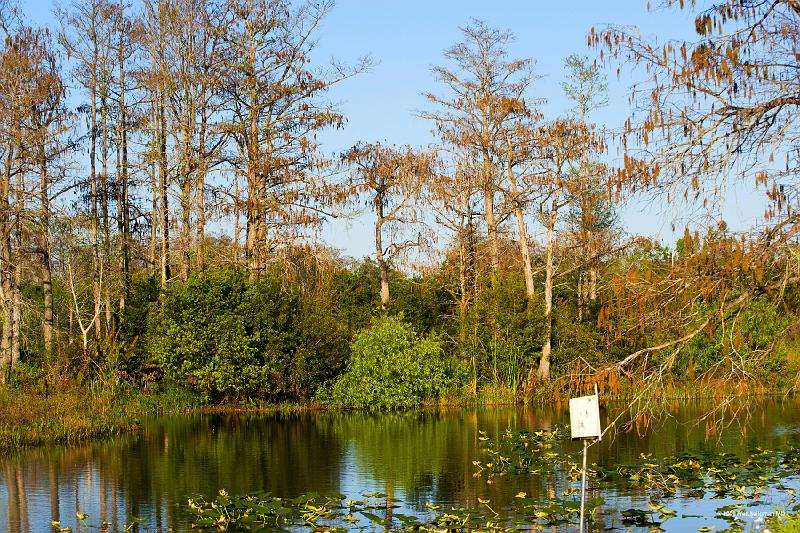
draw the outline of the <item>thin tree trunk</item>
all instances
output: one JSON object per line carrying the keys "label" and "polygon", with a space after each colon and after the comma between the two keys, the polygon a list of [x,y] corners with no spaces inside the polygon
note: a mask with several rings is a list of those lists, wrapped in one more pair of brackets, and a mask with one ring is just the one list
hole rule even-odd
{"label": "thin tree trunk", "polygon": [[[17,263],[14,269],[13,274],[12,303],[13,303],[12,316],[12,340],[11,369],[18,364],[20,357],[20,333],[21,311],[21,297],[20,290],[22,279],[21,251],[23,248],[22,214],[24,210],[25,196],[24,173],[18,170],[17,177],[15,200],[15,216],[16,250],[15,259]],[[21,153],[21,147],[19,151]]]}
{"label": "thin tree trunk", "polygon": [[122,289],[120,293],[119,308],[120,320],[124,317],[126,302],[130,294],[131,279],[130,264],[130,224],[129,201],[128,153],[127,140],[127,112],[125,99],[126,87],[126,78],[124,49],[126,33],[124,17],[124,2],[120,0],[119,7],[119,47],[118,52],[119,74],[119,98],[121,171],[118,176],[120,195],[118,202],[119,234],[122,276]]}
{"label": "thin tree trunk", "polygon": [[108,154],[109,150],[108,127],[108,119],[107,90],[104,83],[101,88],[100,107],[101,135],[101,163],[100,184],[99,196],[100,202],[100,215],[102,219],[102,225],[104,253],[108,254],[108,247],[110,243],[109,201],[108,196]]}
{"label": "thin tree trunk", "polygon": [[535,294],[535,289],[531,258],[526,232],[523,212],[521,206],[517,203],[514,210],[517,221],[519,237],[519,245],[523,264],[523,268],[526,287],[526,294],[529,299],[533,298]]}
{"label": "thin tree trunk", "polygon": [[188,280],[191,270],[191,201],[190,197],[192,183],[187,176],[183,176],[184,181],[181,194],[181,212],[182,216],[181,227],[181,240],[182,244],[181,259],[181,280],[185,282]]}
{"label": "thin tree trunk", "polygon": [[485,193],[485,201],[484,201],[486,212],[485,216],[487,224],[487,232],[490,250],[490,261],[492,270],[495,274],[499,268],[499,248],[497,230],[497,224],[494,212],[494,204],[493,191],[486,190]]}
{"label": "thin tree trunk", "polygon": [[497,227],[497,223],[494,211],[494,189],[491,183],[491,163],[487,158],[484,163],[484,178],[485,182],[484,191],[484,204],[485,212],[484,216],[487,224],[487,232],[490,255],[490,262],[492,274],[492,281],[496,284],[500,261],[499,256],[499,248]]}
{"label": "thin tree trunk", "polygon": [[53,348],[53,322],[54,318],[51,257],[50,256],[50,228],[49,181],[47,169],[47,163],[44,140],[39,147],[40,187],[41,219],[40,239],[41,265],[41,273],[44,305],[43,316],[43,338],[46,357],[50,360]]}
{"label": "thin tree trunk", "polygon": [[511,163],[511,147],[509,142],[507,157],[507,172],[513,198],[514,212],[517,224],[519,239],[519,246],[522,258],[524,275],[526,287],[526,294],[529,300],[533,298],[535,294],[535,290],[531,258],[528,242],[523,210],[520,197]]}
{"label": "thin tree trunk", "polygon": [[235,173],[234,194],[234,230],[233,253],[234,266],[239,267],[239,257],[240,253],[239,249],[240,243],[240,219],[241,215],[240,210],[240,198],[239,181],[240,177],[238,173]]}
{"label": "thin tree trunk", "polygon": [[538,368],[531,367],[526,386],[526,391],[529,395],[538,380],[546,381],[550,379],[550,358],[552,346],[552,297],[554,273],[554,230],[556,222],[558,201],[558,194],[556,193],[552,202],[551,212],[547,216],[547,227],[544,296],[545,300],[544,319],[544,338]]}
{"label": "thin tree trunk", "polygon": [[191,231],[191,196],[193,183],[191,177],[192,170],[191,159],[191,119],[193,114],[192,110],[191,97],[187,89],[184,93],[184,118],[182,126],[183,156],[181,183],[181,241],[182,245],[181,260],[181,278],[184,282],[188,280],[191,269],[191,242],[192,238]]}
{"label": "thin tree trunk", "polygon": [[13,279],[16,266],[12,256],[12,229],[10,213],[10,205],[12,162],[16,152],[12,141],[9,137],[6,141],[6,157],[0,194],[0,234],[0,258],[2,262],[0,270],[0,285],[2,289],[2,307],[4,318],[2,325],[2,337],[0,341],[0,379],[3,383],[7,383],[12,360],[13,330]]}
{"label": "thin tree trunk", "polygon": [[205,199],[204,192],[206,173],[209,167],[208,156],[206,149],[209,109],[209,102],[207,89],[209,78],[206,71],[209,65],[207,40],[211,30],[206,23],[207,18],[203,17],[202,41],[200,45],[202,66],[199,101],[200,110],[200,124],[198,133],[199,161],[196,178],[196,208],[197,212],[196,245],[197,268],[201,273],[206,269],[205,246]]}
{"label": "thin tree trunk", "polygon": [[206,268],[205,257],[204,235],[205,223],[204,187],[205,177],[204,163],[201,162],[199,169],[198,167],[196,186],[196,202],[197,218],[196,241],[197,268],[199,272],[203,272]]}
{"label": "thin tree trunk", "polygon": [[158,270],[157,265],[158,230],[160,227],[159,188],[159,184],[155,161],[155,157],[152,157],[150,167],[150,178],[152,194],[151,220],[150,237],[149,261],[153,275]]}
{"label": "thin tree trunk", "polygon": [[[201,124],[199,134],[200,159],[197,171],[196,182],[196,219],[197,224],[196,233],[196,245],[197,267],[198,271],[203,272],[205,269],[205,250],[204,243],[205,237],[204,233],[205,227],[205,209],[204,194],[205,180],[207,165],[207,154],[205,153],[206,133],[206,113],[205,109],[202,113]],[[201,99],[201,105],[205,106],[206,102],[204,96]]]}
{"label": "thin tree trunk", "polygon": [[21,269],[18,265],[14,272],[14,286],[12,292],[13,309],[12,312],[12,341],[11,364],[12,369],[16,366],[20,358],[20,333],[21,311],[21,297],[20,293],[21,279]]}
{"label": "thin tree trunk", "polygon": [[460,317],[462,317],[461,324],[461,333],[460,337],[464,339],[464,323],[463,319],[467,305],[467,248],[465,230],[462,229],[459,236],[459,290],[460,294],[459,303]]}
{"label": "thin tree trunk", "polygon": [[[91,106],[91,136],[90,159],[91,201],[91,221],[90,228],[93,252],[93,290],[95,314],[99,315],[102,303],[100,281],[101,277],[100,272],[101,266],[99,244],[98,195],[97,176],[96,169],[97,133],[97,66],[95,61],[92,73]],[[95,337],[99,340],[101,333],[101,325],[99,319],[95,324]],[[95,59],[98,54],[97,45],[95,41]]]}
{"label": "thin tree trunk", "polygon": [[165,96],[163,81],[160,86],[160,95],[158,104],[159,120],[159,156],[160,200],[161,204],[160,208],[161,236],[161,281],[162,287],[165,287],[171,276],[170,267],[169,232],[168,178],[167,156],[166,145],[166,122],[165,103],[163,100]]}
{"label": "thin tree trunk", "polygon": [[258,271],[258,263],[256,247],[256,227],[258,223],[255,213],[255,209],[252,205],[256,200],[248,196],[246,204],[246,250],[247,268],[251,279],[256,279]]}
{"label": "thin tree trunk", "polygon": [[547,244],[545,274],[545,285],[544,289],[545,303],[544,315],[545,327],[545,332],[543,345],[537,373],[537,378],[541,380],[550,380],[550,361],[552,338],[552,298],[554,271],[554,234],[556,201],[554,199],[553,206],[553,211],[551,212],[547,229]]}
{"label": "thin tree trunk", "polygon": [[74,342],[74,322],[75,320],[74,315],[75,311],[72,303],[70,303],[69,306],[68,332],[68,345],[72,345]]}
{"label": "thin tree trunk", "polygon": [[[108,163],[109,141],[108,131],[109,127],[108,87],[104,81],[101,85],[101,159],[100,194],[102,219],[103,251],[103,257],[105,261],[111,261],[111,247],[108,188]],[[111,328],[112,324],[111,289],[110,284],[106,284],[104,298],[106,329],[107,333]],[[119,176],[119,151],[116,155],[117,176]],[[105,65],[102,70],[105,72]],[[100,323],[98,319],[98,328]]]}

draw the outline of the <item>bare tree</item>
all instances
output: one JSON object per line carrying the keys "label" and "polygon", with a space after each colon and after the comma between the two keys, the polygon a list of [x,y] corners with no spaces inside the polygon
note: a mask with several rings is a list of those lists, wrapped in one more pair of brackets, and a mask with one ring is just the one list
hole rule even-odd
{"label": "bare tree", "polygon": [[[90,166],[88,180],[90,191],[90,212],[93,253],[94,306],[98,315],[103,304],[103,296],[100,291],[100,214],[99,207],[103,207],[104,228],[108,228],[106,207],[107,203],[106,188],[102,186],[106,176],[106,169],[99,177],[97,171],[98,109],[108,75],[107,62],[110,55],[110,29],[109,22],[112,9],[108,0],[74,1],[69,10],[62,10],[58,13],[63,25],[59,35],[59,41],[66,51],[68,57],[75,61],[75,76],[83,87],[90,93],[89,127],[90,153],[89,158]],[[94,322],[96,338],[101,335],[101,322]],[[106,108],[103,103],[102,108],[104,113]],[[103,152],[103,162],[107,156]]]}
{"label": "bare tree", "polygon": [[381,307],[385,310],[390,298],[389,275],[390,265],[400,253],[420,243],[421,233],[417,231],[417,238],[398,239],[397,235],[413,233],[419,221],[421,191],[425,183],[431,179],[434,161],[432,153],[416,152],[409,147],[401,148],[388,147],[377,144],[358,144],[343,155],[344,161],[352,165],[354,171],[349,184],[353,193],[358,196],[366,196],[366,202],[372,209],[375,216],[375,248],[380,277],[380,289]]}
{"label": "bare tree", "polygon": [[223,3],[221,12],[217,14],[221,60],[216,63],[224,100],[224,110],[228,119],[225,128],[235,143],[238,153],[233,163],[247,179],[246,214],[247,218],[246,241],[248,271],[253,278],[265,271],[270,248],[280,244],[285,234],[296,235],[305,227],[319,225],[323,219],[317,201],[326,194],[327,182],[317,173],[324,163],[317,150],[315,134],[325,128],[342,126],[344,118],[332,105],[323,99],[325,92],[334,84],[366,68],[365,61],[353,68],[335,64],[330,72],[311,70],[309,55],[315,45],[314,32],[332,6],[331,1],[293,4],[284,0],[230,0]]}
{"label": "bare tree", "polygon": [[492,271],[495,275],[499,266],[498,221],[496,197],[503,172],[500,165],[502,155],[506,150],[506,133],[517,121],[530,119],[531,110],[525,103],[525,94],[534,78],[531,59],[508,59],[508,47],[514,41],[511,32],[491,28],[484,21],[474,20],[461,30],[465,39],[445,51],[445,58],[453,63],[453,68],[438,66],[433,69],[438,81],[446,88],[446,94],[440,96],[430,93],[425,95],[429,101],[439,107],[438,111],[422,112],[421,116],[434,121],[437,131],[445,143],[462,147],[473,153],[471,157],[478,161],[484,205],[484,219],[487,228]]}

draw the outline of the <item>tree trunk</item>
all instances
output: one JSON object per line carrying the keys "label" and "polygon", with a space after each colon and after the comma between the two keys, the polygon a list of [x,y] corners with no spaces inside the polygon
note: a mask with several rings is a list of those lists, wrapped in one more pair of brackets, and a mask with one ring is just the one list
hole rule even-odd
{"label": "tree trunk", "polygon": [[558,199],[558,193],[553,198],[551,211],[547,219],[547,225],[545,274],[544,295],[545,299],[544,320],[544,338],[538,368],[531,367],[526,384],[526,392],[530,394],[537,380],[547,381],[551,378],[550,365],[550,358],[552,346],[552,296],[554,273],[554,230],[556,222]]}
{"label": "tree trunk", "polygon": [[151,220],[150,236],[149,261],[151,267],[151,271],[154,275],[157,270],[157,258],[158,230],[160,226],[159,189],[159,184],[155,162],[155,158],[152,157],[150,167],[150,181],[152,193]]}
{"label": "tree trunk", "polygon": [[[11,369],[18,364],[20,357],[20,334],[21,312],[21,296],[20,291],[22,279],[22,255],[21,250],[25,249],[22,241],[23,239],[23,228],[22,221],[25,204],[25,193],[24,174],[18,168],[15,198],[15,222],[14,222],[16,237],[16,252],[13,257],[16,263],[13,273],[12,304],[13,302],[12,317],[12,340]],[[19,154],[21,155],[22,150],[20,146]]]}
{"label": "tree trunk", "polygon": [[14,306],[13,291],[14,287],[13,283],[16,264],[12,256],[12,236],[11,205],[10,201],[11,187],[12,162],[16,152],[13,141],[8,137],[5,149],[6,157],[0,193],[0,242],[0,286],[2,286],[2,297],[0,301],[4,317],[2,325],[2,337],[0,341],[0,379],[3,383],[7,383],[12,362]]}
{"label": "tree trunk", "polygon": [[537,373],[537,378],[541,380],[550,380],[550,360],[552,337],[552,298],[554,271],[554,235],[556,200],[553,201],[553,210],[550,215],[547,230],[547,241],[545,283],[544,291],[545,301],[544,317],[545,321],[545,333],[541,356]]}
{"label": "tree trunk", "polygon": [[70,301],[69,305],[68,328],[68,344],[71,345],[74,343],[74,320],[75,322],[74,313],[75,313],[73,304]]}
{"label": "tree trunk", "polygon": [[389,277],[389,268],[384,254],[382,242],[382,227],[383,223],[382,206],[378,208],[379,212],[375,227],[376,258],[379,267],[380,285],[380,293],[381,309],[385,310],[390,300]]}
{"label": "tree trunk", "polygon": [[490,255],[490,262],[492,274],[492,281],[496,284],[496,279],[499,268],[499,248],[497,230],[497,224],[494,211],[494,189],[488,186],[484,191],[484,196],[485,218],[487,226],[487,233]]}
{"label": "tree trunk", "polygon": [[209,77],[207,71],[209,64],[207,52],[208,48],[206,41],[211,30],[206,24],[206,18],[203,17],[202,41],[200,45],[202,70],[201,75],[199,103],[200,107],[200,122],[198,134],[199,158],[196,180],[196,208],[197,212],[196,245],[197,268],[201,273],[206,269],[205,254],[205,202],[204,192],[206,173],[209,167],[208,160],[209,155],[206,150],[209,108],[209,102],[207,89]]}
{"label": "tree trunk", "polygon": [[205,210],[204,195],[205,177],[207,165],[205,150],[205,139],[206,119],[204,110],[199,135],[199,143],[201,152],[199,165],[197,170],[196,183],[196,210],[197,214],[196,243],[197,269],[202,273],[205,269],[205,252],[204,243],[205,237],[204,233],[205,227]]}
{"label": "tree trunk", "polygon": [[124,3],[120,0],[119,7],[119,37],[120,41],[118,53],[119,73],[119,98],[121,170],[118,177],[120,196],[118,200],[118,216],[122,279],[122,289],[120,294],[119,305],[120,321],[123,318],[127,300],[130,295],[131,278],[129,249],[130,243],[129,185],[128,172],[127,123],[127,112],[125,100],[126,86],[126,78],[124,48],[125,39],[124,8]]}
{"label": "tree trunk", "polygon": [[246,245],[247,267],[250,278],[254,280],[260,275],[261,267],[259,256],[261,252],[259,244],[260,227],[259,200],[254,197],[258,195],[253,190],[252,185],[248,185],[248,198],[246,202],[247,209],[246,218]]}
{"label": "tree trunk", "polygon": [[160,202],[161,248],[161,284],[164,288],[171,277],[170,266],[169,231],[168,174],[166,141],[167,131],[167,125],[164,99],[165,95],[164,85],[162,81],[159,92],[160,93],[158,105],[159,123],[159,156]]}
{"label": "tree trunk", "polygon": [[476,232],[474,224],[472,220],[472,216],[470,213],[467,226],[467,251],[466,255],[467,263],[467,274],[469,303],[474,299],[477,293],[478,285],[478,274],[476,252]]}
{"label": "tree trunk", "polygon": [[190,197],[192,184],[188,176],[183,176],[184,181],[181,194],[181,213],[182,217],[181,224],[181,240],[182,244],[181,259],[181,280],[185,282],[189,278],[191,270],[191,202]]}
{"label": "tree trunk", "polygon": [[462,317],[461,324],[461,333],[460,337],[464,339],[464,318],[468,300],[467,291],[468,282],[467,279],[467,253],[466,232],[463,228],[459,237],[459,290],[460,294],[459,303],[460,317]]}
{"label": "tree trunk", "polygon": [[519,238],[519,246],[522,258],[524,275],[526,286],[526,295],[530,301],[534,296],[535,291],[532,265],[522,205],[511,162],[512,150],[509,142],[507,154],[507,172],[513,198],[514,212],[517,223]]}
{"label": "tree trunk", "polygon": [[50,253],[50,230],[49,181],[47,169],[47,163],[44,140],[39,146],[40,188],[41,218],[40,240],[39,242],[41,262],[41,273],[44,305],[43,316],[43,337],[45,354],[49,362],[52,355],[53,345],[53,322],[54,318],[52,278],[52,269]]}
{"label": "tree trunk", "polygon": [[235,173],[234,194],[234,228],[233,251],[233,263],[237,268],[240,263],[240,253],[239,249],[240,243],[240,220],[241,216],[240,209],[240,198],[239,181],[240,177],[238,173]]}
{"label": "tree trunk", "polygon": [[534,280],[530,252],[526,232],[523,212],[521,207],[518,203],[514,210],[517,221],[519,237],[519,245],[523,264],[523,268],[526,287],[526,294],[529,300],[533,299],[535,292]]}
{"label": "tree trunk", "polygon": [[[104,261],[111,261],[111,247],[108,188],[108,178],[109,126],[108,87],[104,80],[101,84],[101,156],[100,197],[102,220],[102,252]],[[107,332],[112,328],[111,286],[106,284],[104,298],[106,325]],[[117,176],[119,176],[119,151],[116,155]],[[105,63],[102,70],[105,74]],[[100,326],[99,319],[96,325]]]}
{"label": "tree trunk", "polygon": [[11,364],[12,369],[18,364],[20,357],[20,333],[21,311],[20,279],[21,270],[18,266],[15,270],[15,276],[13,294],[12,329],[12,341]]}
{"label": "tree trunk", "polygon": [[191,176],[192,172],[191,153],[192,106],[191,97],[187,88],[184,92],[183,123],[181,127],[182,143],[182,157],[181,196],[181,241],[182,245],[181,258],[181,278],[184,282],[188,280],[191,269],[191,242],[192,238],[191,225],[191,196],[193,184]]}
{"label": "tree trunk", "polygon": [[[102,303],[102,299],[100,282],[101,278],[101,268],[99,235],[98,192],[96,167],[97,137],[97,67],[95,62],[92,73],[91,106],[91,136],[90,159],[91,201],[91,220],[90,229],[92,242],[93,260],[93,293],[95,314],[99,316]],[[99,319],[95,324],[95,337],[99,340],[101,333],[101,325]],[[97,57],[97,46],[95,42],[95,57]]]}

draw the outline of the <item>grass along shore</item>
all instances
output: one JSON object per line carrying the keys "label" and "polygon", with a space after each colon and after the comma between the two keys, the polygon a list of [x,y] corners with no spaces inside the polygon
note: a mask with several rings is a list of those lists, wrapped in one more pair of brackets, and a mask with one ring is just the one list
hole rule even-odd
{"label": "grass along shore", "polygon": [[7,454],[23,448],[51,444],[70,444],[89,439],[108,437],[136,430],[144,416],[178,412],[196,407],[200,403],[192,395],[173,389],[160,389],[153,387],[148,390],[138,389],[129,385],[99,387],[82,385],[72,380],[49,384],[44,383],[22,387],[0,386],[0,453]]}

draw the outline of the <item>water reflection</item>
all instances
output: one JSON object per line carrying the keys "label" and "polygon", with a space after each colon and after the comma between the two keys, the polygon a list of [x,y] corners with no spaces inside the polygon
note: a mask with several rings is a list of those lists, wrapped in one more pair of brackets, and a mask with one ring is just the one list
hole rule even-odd
{"label": "water reflection", "polygon": [[[493,437],[510,428],[546,428],[568,421],[565,409],[489,408],[473,410],[450,410],[384,414],[342,413],[255,415],[249,414],[193,415],[150,420],[139,434],[81,446],[44,448],[21,453],[0,462],[0,529],[12,532],[49,531],[51,519],[60,521],[62,526],[77,527],[76,511],[89,514],[88,523],[110,522],[116,529],[134,518],[143,518],[145,526],[182,531],[188,526],[182,508],[188,495],[213,495],[222,487],[234,494],[260,490],[287,497],[310,491],[356,497],[365,492],[382,491],[403,501],[403,511],[425,512],[426,501],[443,505],[478,506],[478,498],[488,498],[502,508],[521,490],[534,497],[553,497],[565,489],[565,480],[546,477],[503,478],[493,483],[473,476],[481,445],[478,429]],[[705,426],[693,423],[708,407],[697,403],[681,405],[661,426],[643,434],[621,432],[590,450],[589,461],[607,465],[633,462],[644,452],[664,457],[681,451],[722,447],[728,452],[744,454],[752,447],[772,448],[797,442],[800,419],[796,402],[764,401],[753,408],[747,430],[736,428],[722,434],[719,440],[707,442]],[[635,505],[642,494],[604,494],[611,508]],[[579,445],[570,443],[562,453],[577,453]]]}

